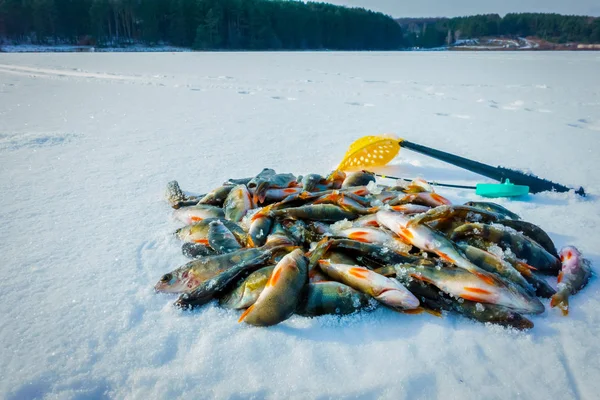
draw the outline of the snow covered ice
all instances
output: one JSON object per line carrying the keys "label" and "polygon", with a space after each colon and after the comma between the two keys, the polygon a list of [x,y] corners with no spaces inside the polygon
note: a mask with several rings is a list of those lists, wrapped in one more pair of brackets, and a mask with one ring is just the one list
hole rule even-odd
{"label": "snow covered ice", "polygon": [[[182,313],[171,306],[175,296],[154,294],[153,287],[161,275],[186,262],[173,232],[179,226],[163,196],[166,183],[176,178],[184,189],[205,193],[229,178],[250,177],[268,166],[280,172],[325,174],[336,166],[353,140],[368,134],[395,133],[410,140],[491,164],[533,171],[543,177],[573,187],[583,186],[590,195],[583,199],[573,193],[544,193],[517,200],[497,199],[499,203],[546,230],[558,246],[576,245],[597,272],[600,265],[600,179],[600,56],[596,53],[413,53],[318,53],[0,54],[0,272],[0,397],[11,399],[48,398],[284,398],[499,398],[556,399],[595,398],[600,391],[600,296],[597,278],[572,299],[568,318],[554,308],[531,318],[536,327],[526,334],[472,322],[457,316],[405,315],[381,308],[347,317],[293,318],[277,326],[259,329],[236,323],[240,313],[209,305],[196,312]],[[457,184],[473,184],[486,179],[404,150],[384,172],[392,176],[417,177]],[[455,203],[480,199],[470,190],[437,189]]]}

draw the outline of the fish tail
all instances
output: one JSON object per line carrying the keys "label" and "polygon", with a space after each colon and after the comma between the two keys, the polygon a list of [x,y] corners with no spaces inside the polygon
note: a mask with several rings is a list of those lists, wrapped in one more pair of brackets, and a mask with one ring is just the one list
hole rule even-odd
{"label": "fish tail", "polygon": [[567,291],[560,291],[552,296],[551,300],[550,305],[552,308],[557,307],[562,310],[563,315],[568,315],[569,302],[568,299],[569,295]]}

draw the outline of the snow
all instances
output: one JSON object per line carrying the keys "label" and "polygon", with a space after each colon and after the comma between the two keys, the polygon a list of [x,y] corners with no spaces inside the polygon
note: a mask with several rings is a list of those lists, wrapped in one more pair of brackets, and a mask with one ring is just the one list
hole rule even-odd
{"label": "snow", "polygon": [[[0,257],[0,397],[11,399],[48,398],[312,398],[316,397],[417,399],[422,398],[594,398],[600,390],[600,296],[597,278],[571,299],[568,318],[555,309],[531,318],[536,326],[527,334],[475,323],[458,316],[404,315],[383,308],[346,317],[305,318],[297,316],[273,328],[254,328],[237,323],[238,313],[209,305],[191,314],[173,309],[174,296],[154,294],[153,287],[161,275],[186,262],[172,233],[179,226],[163,196],[166,183],[176,178],[186,192],[205,193],[229,178],[248,177],[268,166],[282,172],[327,174],[340,161],[351,141],[364,135],[394,132],[410,140],[492,164],[530,170],[546,178],[574,187],[583,186],[590,195],[584,199],[572,193],[543,193],[516,200],[498,199],[499,203],[546,230],[559,248],[572,243],[598,268],[600,168],[600,57],[593,53],[407,53],[322,53],[0,54]],[[470,185],[487,180],[403,149],[394,164],[379,171],[388,175]],[[455,203],[480,199],[471,190],[435,189]]]}

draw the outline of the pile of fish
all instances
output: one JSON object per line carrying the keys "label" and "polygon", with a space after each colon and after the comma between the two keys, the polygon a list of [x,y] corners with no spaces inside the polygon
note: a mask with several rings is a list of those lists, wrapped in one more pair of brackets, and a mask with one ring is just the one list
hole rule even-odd
{"label": "pile of fish", "polygon": [[[295,313],[300,315],[349,314],[381,305],[405,313],[429,312],[439,316],[444,312],[457,313],[474,320],[528,330],[534,324],[523,315],[543,313],[545,308],[539,298],[551,298],[550,305],[568,313],[569,297],[584,287],[591,275],[590,264],[575,247],[566,247],[558,253],[550,237],[540,228],[497,204],[485,202],[469,202],[463,205],[454,205],[421,179],[389,186],[378,184],[373,173],[335,171],[325,177],[315,174],[299,177],[265,169],[253,178],[230,179],[206,195],[192,196],[183,192],[175,180],[167,185],[167,197],[176,218],[187,225],[174,233],[183,242],[182,253],[193,260],[162,276],[155,288],[157,292],[181,293],[174,305],[187,309],[196,308],[215,300],[223,307],[242,310],[240,321],[257,326],[269,326],[282,322]],[[557,290],[550,283],[558,277]]]}

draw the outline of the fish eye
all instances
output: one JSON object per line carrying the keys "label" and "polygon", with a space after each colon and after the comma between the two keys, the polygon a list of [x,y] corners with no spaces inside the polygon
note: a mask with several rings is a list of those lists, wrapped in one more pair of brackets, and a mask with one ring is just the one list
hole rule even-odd
{"label": "fish eye", "polygon": [[162,277],[161,282],[165,282],[165,283],[170,281],[172,278],[172,274],[168,273],[170,274],[166,274]]}

